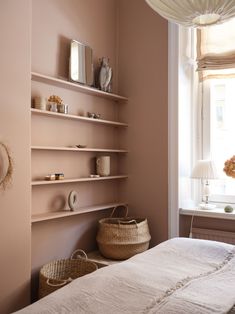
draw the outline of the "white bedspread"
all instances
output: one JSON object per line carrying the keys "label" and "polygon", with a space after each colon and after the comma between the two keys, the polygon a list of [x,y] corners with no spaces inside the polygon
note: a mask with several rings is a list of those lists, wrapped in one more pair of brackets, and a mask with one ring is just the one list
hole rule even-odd
{"label": "white bedspread", "polygon": [[77,279],[70,284],[22,310],[16,314],[56,314],[60,313],[99,314],[151,314],[155,313],[166,314],[205,314],[228,313],[235,303],[235,247],[229,244],[193,239],[175,238],[157,246],[124,262],[100,269],[93,273]]}

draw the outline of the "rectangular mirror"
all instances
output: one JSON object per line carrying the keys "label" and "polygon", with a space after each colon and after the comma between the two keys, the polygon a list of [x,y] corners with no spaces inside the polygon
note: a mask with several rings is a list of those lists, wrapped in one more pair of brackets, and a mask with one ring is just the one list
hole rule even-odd
{"label": "rectangular mirror", "polygon": [[70,67],[69,72],[70,80],[87,85],[92,86],[93,84],[94,77],[93,72],[93,56],[92,49],[88,46],[81,43],[75,40],[71,40],[70,53]]}

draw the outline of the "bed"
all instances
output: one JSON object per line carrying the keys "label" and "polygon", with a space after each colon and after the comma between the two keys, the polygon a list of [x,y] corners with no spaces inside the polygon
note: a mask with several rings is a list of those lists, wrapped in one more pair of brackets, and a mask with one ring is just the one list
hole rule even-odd
{"label": "bed", "polygon": [[56,313],[103,314],[151,314],[155,313],[164,314],[196,314],[235,313],[233,307],[235,303],[235,246],[228,244],[203,240],[183,238],[175,238],[162,243],[147,251],[118,264],[102,268],[90,274],[75,280],[70,284],[27,307],[15,313],[18,314],[52,314]]}

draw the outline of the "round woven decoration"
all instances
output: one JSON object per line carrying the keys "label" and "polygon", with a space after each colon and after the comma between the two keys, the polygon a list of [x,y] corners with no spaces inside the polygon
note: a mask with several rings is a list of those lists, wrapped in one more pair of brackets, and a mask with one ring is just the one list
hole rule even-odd
{"label": "round woven decoration", "polygon": [[4,190],[8,187],[11,182],[11,181],[13,170],[12,158],[11,157],[8,149],[6,145],[1,142],[0,143],[0,188],[4,189]]}
{"label": "round woven decoration", "polygon": [[227,176],[231,176],[229,177],[235,178],[235,154],[234,156],[227,160],[224,165],[225,165],[223,170],[226,174]]}

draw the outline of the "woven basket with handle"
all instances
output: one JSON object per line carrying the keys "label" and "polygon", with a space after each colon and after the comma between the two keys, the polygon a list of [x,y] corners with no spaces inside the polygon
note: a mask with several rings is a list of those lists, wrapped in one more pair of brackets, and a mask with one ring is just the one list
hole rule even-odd
{"label": "woven basket with handle", "polygon": [[77,278],[92,272],[97,269],[97,265],[91,261],[87,260],[87,254],[82,250],[77,250],[73,252],[73,253],[70,259],[64,259],[53,261],[43,266],[40,271],[39,276],[39,299],[47,295],[64,286],[72,281]]}
{"label": "woven basket with handle", "polygon": [[114,212],[116,209],[115,207],[110,218],[101,219],[99,222],[99,227],[96,239],[98,244],[99,250],[102,255],[107,258],[119,260],[123,260],[129,258],[134,255],[142,252],[148,249],[151,237],[149,231],[147,219],[143,218],[137,218],[127,217],[128,212],[128,208],[126,206],[126,217],[118,218],[112,218]]}

